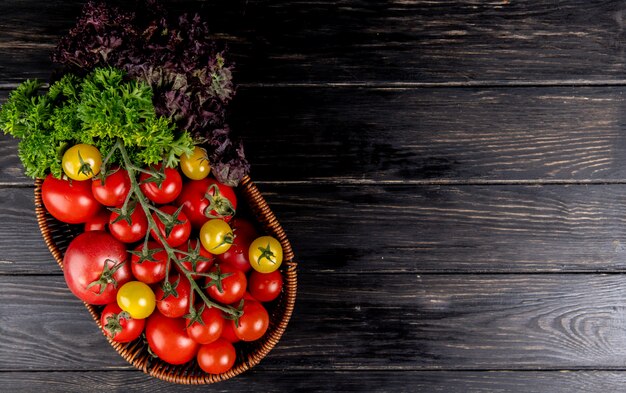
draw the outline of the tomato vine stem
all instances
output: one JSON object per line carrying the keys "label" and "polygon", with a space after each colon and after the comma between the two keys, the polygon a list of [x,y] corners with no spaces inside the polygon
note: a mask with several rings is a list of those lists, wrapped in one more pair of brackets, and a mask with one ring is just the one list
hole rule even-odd
{"label": "tomato vine stem", "polygon": [[[168,260],[166,264],[166,276],[165,281],[168,282],[170,266],[172,261],[176,264],[189,282],[193,290],[197,293],[207,306],[216,308],[226,313],[232,318],[236,319],[242,315],[242,310],[228,306],[223,306],[209,299],[201,288],[195,281],[191,275],[198,274],[187,269],[178,258],[176,254],[179,250],[174,249],[167,244],[166,240],[159,230],[155,221],[150,213],[151,210],[167,215],[166,214],[150,204],[141,190],[137,178],[136,172],[145,172],[147,171],[133,165],[123,144],[120,140],[117,140],[108,155],[107,159],[112,155],[114,150],[119,150],[122,157],[123,165],[127,171],[131,182],[131,193],[133,193],[137,201],[144,211],[148,222],[148,226],[147,237],[153,231],[157,237],[168,256]],[[220,278],[210,273],[205,275],[218,280]],[[190,314],[194,306],[192,301],[193,295],[190,300]],[[125,205],[128,203],[130,198],[127,198]],[[188,253],[180,252],[184,255]]]}

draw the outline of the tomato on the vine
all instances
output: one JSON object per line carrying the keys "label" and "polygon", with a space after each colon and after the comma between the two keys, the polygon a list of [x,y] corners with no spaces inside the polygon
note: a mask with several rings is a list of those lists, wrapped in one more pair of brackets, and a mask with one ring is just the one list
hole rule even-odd
{"label": "tomato on the vine", "polygon": [[207,151],[199,146],[195,146],[191,155],[183,154],[180,157],[180,163],[179,165],[184,175],[188,178],[194,180],[200,180],[207,177],[209,174],[211,169],[208,158]]}
{"label": "tomato on the vine", "polygon": [[145,249],[143,243],[136,247],[131,253],[131,265],[133,274],[136,279],[147,284],[153,284],[161,281],[165,278],[168,258],[166,250],[162,248],[162,246],[155,242],[149,241]]}
{"label": "tomato on the vine", "polygon": [[221,279],[214,279],[207,277],[205,288],[210,297],[223,304],[232,304],[242,299],[244,295],[247,285],[247,280],[245,274],[236,268],[227,264],[222,265],[217,265],[212,268],[211,273],[221,276]]}
{"label": "tomato on the vine", "polygon": [[231,247],[225,252],[215,256],[220,262],[229,264],[236,267],[244,272],[248,272],[251,267],[249,259],[249,248],[252,242],[258,235],[257,231],[249,221],[240,218],[236,218],[231,221],[230,225],[233,231],[234,237]]}
{"label": "tomato on the vine", "polygon": [[223,339],[219,339],[211,343],[202,345],[197,354],[198,365],[206,372],[210,374],[221,374],[226,372],[231,369],[235,362],[236,358],[236,352],[233,345],[229,342]]}
{"label": "tomato on the vine", "polygon": [[216,340],[221,336],[222,331],[225,321],[221,311],[219,309],[202,305],[197,310],[197,315],[186,318],[187,322],[187,334],[196,341],[201,344],[207,344]]}
{"label": "tomato on the vine", "polygon": [[121,309],[129,313],[133,318],[140,319],[144,319],[151,315],[155,308],[155,295],[151,288],[146,284],[140,281],[129,281],[119,288],[117,295],[117,303]]}
{"label": "tomato on the vine", "polygon": [[[197,239],[192,239],[186,244],[180,245],[177,249],[185,252],[191,255],[184,255],[178,251],[176,254],[177,258],[184,268],[191,272],[200,273],[204,273],[208,271],[213,264],[214,260],[213,255],[204,248]],[[196,279],[201,276],[197,274],[192,274],[192,278]],[[176,264],[178,271],[180,269]]]}
{"label": "tomato on the vine", "polygon": [[101,305],[116,302],[116,295],[119,287],[131,280],[132,276],[130,265],[127,260],[127,253],[125,245],[104,231],[89,231],[78,235],[69,245],[63,258],[64,274],[67,285],[74,295],[88,304]]}
{"label": "tomato on the vine", "polygon": [[283,257],[283,252],[282,247],[278,240],[270,236],[261,236],[252,242],[249,249],[249,258],[252,268],[261,273],[269,273],[278,269],[282,263]]}
{"label": "tomato on the vine", "polygon": [[45,179],[42,185],[42,200],[46,209],[52,216],[60,221],[71,224],[75,224],[84,223],[99,212],[102,206],[93,196],[91,189],[91,181],[82,181],[57,179],[50,173]]}
{"label": "tomato on the vine", "polygon": [[67,149],[62,158],[62,167],[64,172],[70,179],[82,181],[90,179],[100,172],[100,168],[102,163],[102,158],[98,149],[92,145],[84,144],[78,144]]}
{"label": "tomato on the vine", "polygon": [[253,271],[248,278],[248,290],[254,298],[261,302],[268,302],[277,298],[281,293],[283,285],[283,279],[281,273],[278,271],[267,273],[262,273],[255,271]]}
{"label": "tomato on the vine", "polygon": [[145,319],[140,319],[132,318],[129,313],[122,310],[117,303],[111,303],[106,306],[102,312],[100,320],[102,328],[105,334],[113,340],[117,342],[126,343],[134,340],[140,336],[144,329],[145,323]]}
{"label": "tomato on the vine", "polygon": [[84,227],[84,231],[106,231],[109,222],[110,214],[108,210],[104,209],[100,209],[96,214],[85,222]]}
{"label": "tomato on the vine", "polygon": [[171,274],[166,283],[165,281],[155,289],[156,305],[157,307],[162,314],[170,318],[175,318],[185,316],[189,311],[191,289],[190,281],[184,276],[176,274]]}
{"label": "tomato on the vine", "polygon": [[160,173],[164,178],[160,180],[160,185],[158,179],[148,173],[142,172],[139,178],[140,182],[140,189],[147,198],[157,204],[166,204],[175,200],[181,192],[182,188],[182,177],[176,169],[166,167],[162,172],[162,164],[151,166],[150,170]]}
{"label": "tomato on the vine", "polygon": [[125,243],[133,243],[143,239],[147,233],[148,227],[148,222],[146,216],[142,207],[138,204],[133,206],[129,206],[129,217],[130,223],[124,218],[120,216],[121,209],[117,209],[111,212],[109,224],[109,230],[114,237]]}
{"label": "tomato on the vine", "polygon": [[248,300],[245,300],[243,308],[243,315],[239,318],[238,325],[233,321],[230,322],[237,337],[243,341],[254,341],[262,337],[268,329],[269,323],[269,314],[260,302]]}
{"label": "tomato on the vine", "polygon": [[173,365],[178,365],[186,363],[192,360],[196,355],[200,344],[188,336],[186,330],[185,319],[181,318],[170,318],[169,318],[157,310],[147,319],[145,333],[148,344],[153,353],[162,360]]}
{"label": "tomato on the vine", "polygon": [[125,201],[131,189],[131,182],[127,171],[123,168],[115,167],[112,172],[106,176],[103,183],[100,176],[94,178],[92,182],[92,191],[94,198],[104,205],[112,207],[122,205]]}
{"label": "tomato on the vine", "polygon": [[234,189],[215,180],[209,177],[199,180],[192,180],[185,183],[179,196],[176,200],[176,205],[183,206],[183,211],[190,220],[192,225],[195,229],[199,229],[207,220],[214,218],[219,218],[229,222],[235,214],[237,206],[237,199]]}
{"label": "tomato on the vine", "polygon": [[[160,234],[168,245],[172,247],[178,247],[187,241],[191,232],[191,225],[185,214],[174,206],[170,205],[160,207],[160,211],[166,215],[164,215],[157,212],[152,212],[152,217],[155,222]],[[151,232],[152,237],[159,243],[162,243],[154,229],[152,229]]]}
{"label": "tomato on the vine", "polygon": [[234,235],[232,230],[228,224],[222,220],[218,219],[212,219],[204,223],[200,231],[200,240],[205,249],[215,255],[224,253],[230,248],[234,240]]}

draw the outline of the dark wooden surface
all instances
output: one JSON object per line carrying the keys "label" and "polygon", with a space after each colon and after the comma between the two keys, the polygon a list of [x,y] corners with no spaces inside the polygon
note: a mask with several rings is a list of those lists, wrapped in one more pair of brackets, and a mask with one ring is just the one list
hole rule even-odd
{"label": "dark wooden surface", "polygon": [[[120,358],[101,336],[86,310],[71,294],[39,234],[33,209],[32,182],[22,174],[14,140],[0,135],[0,391],[291,391],[524,392],[623,391],[626,380],[626,83],[626,3],[615,1],[314,1],[223,1],[169,1],[171,8],[201,12],[211,24],[215,37],[227,43],[237,63],[238,95],[232,107],[232,127],[242,135],[253,167],[252,175],[288,233],[300,263],[298,302],[291,324],[277,347],[252,371],[209,388],[176,386],[147,377]],[[59,36],[71,27],[84,1],[0,1],[0,103],[24,77],[47,78],[51,65],[48,55]]]}

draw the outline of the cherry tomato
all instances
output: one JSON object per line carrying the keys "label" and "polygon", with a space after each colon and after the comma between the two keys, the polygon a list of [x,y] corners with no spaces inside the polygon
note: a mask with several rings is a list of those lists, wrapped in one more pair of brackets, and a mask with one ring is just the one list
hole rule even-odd
{"label": "cherry tomato", "polygon": [[174,365],[178,365],[186,363],[192,360],[196,355],[200,344],[187,335],[185,321],[183,318],[169,318],[160,313],[157,309],[147,320],[145,332],[148,344],[153,353],[158,356],[161,360]]}
{"label": "cherry tomato", "polygon": [[114,237],[125,243],[133,243],[138,241],[144,239],[148,229],[148,222],[144,212],[141,206],[137,204],[133,207],[129,208],[133,211],[130,215],[130,224],[124,219],[119,219],[120,214],[115,211],[111,212],[109,223],[109,230]]}
{"label": "cherry tomato", "polygon": [[211,253],[215,255],[224,253],[230,248],[234,240],[234,235],[229,225],[221,219],[213,219],[206,222],[202,227],[200,231],[200,240],[204,248]]}
{"label": "cherry tomato", "polygon": [[124,312],[118,305],[117,303],[110,303],[104,308],[100,319],[102,328],[105,334],[116,342],[126,343],[134,340],[140,336],[144,329],[145,324],[145,320],[132,318],[128,312]]}
{"label": "cherry tomato", "polygon": [[282,247],[276,239],[270,236],[261,236],[252,242],[249,249],[249,258],[252,268],[261,273],[269,273],[278,269],[282,263],[283,257],[283,252]]}
{"label": "cherry tomato", "polygon": [[194,180],[186,182],[183,186],[182,191],[176,201],[176,205],[183,206],[183,211],[191,221],[193,228],[198,229],[207,221],[212,218],[220,218],[227,222],[231,220],[235,213],[237,206],[237,199],[234,189],[228,186],[218,182],[212,178],[205,178],[201,180]]}
{"label": "cherry tomato", "polygon": [[131,182],[127,171],[122,168],[114,168],[114,172],[106,176],[104,185],[99,177],[94,177],[92,184],[92,192],[95,198],[102,204],[106,206],[121,206],[125,201],[127,196],[131,189]]}
{"label": "cherry tomato", "polygon": [[[187,270],[199,273],[204,273],[208,271],[213,264],[214,256],[204,249],[197,239],[193,239],[182,245],[176,248],[193,255],[184,255],[180,253],[175,253],[181,263]],[[197,280],[200,276],[192,273],[192,278]]]}
{"label": "cherry tomato", "polygon": [[84,144],[78,144],[69,148],[64,154],[62,158],[62,167],[64,172],[70,179],[82,181],[90,179],[95,175],[99,173],[102,161],[101,155],[98,149],[92,145]]}
{"label": "cherry tomato", "polygon": [[281,293],[283,285],[283,281],[281,273],[278,270],[270,273],[262,273],[255,271],[253,271],[248,278],[248,290],[254,298],[261,302],[268,302],[277,298]]}
{"label": "cherry tomato", "polygon": [[187,334],[196,341],[201,344],[207,344],[218,339],[221,335],[224,323],[224,318],[221,311],[216,308],[208,307],[204,305],[198,309],[199,314],[196,319],[191,319],[187,318]]}
{"label": "cherry tomato", "polygon": [[168,258],[166,250],[156,242],[150,241],[144,251],[144,245],[142,244],[136,247],[132,253],[131,260],[131,266],[134,277],[138,280],[147,284],[153,284],[162,281],[165,277]]}
{"label": "cherry tomato", "polygon": [[211,168],[209,162],[207,153],[205,149],[198,146],[193,148],[193,153],[189,155],[183,153],[180,157],[180,163],[179,165],[184,175],[188,178],[194,180],[200,180],[207,177],[209,175]]}
{"label": "cherry tomato", "polygon": [[201,345],[197,355],[197,360],[200,367],[206,372],[210,374],[221,374],[226,372],[231,369],[235,362],[236,358],[236,353],[233,345],[229,342],[223,339],[219,339],[209,344]]}
{"label": "cherry tomato", "polygon": [[75,296],[87,303],[95,305],[104,305],[116,301],[116,295],[119,287],[131,280],[132,276],[130,265],[127,261],[127,253],[125,245],[104,231],[89,231],[79,235],[71,241],[65,253],[63,260],[65,280],[69,288]]}
{"label": "cherry tomato", "polygon": [[247,281],[245,274],[236,268],[227,264],[222,265],[217,265],[212,268],[210,272],[220,275],[229,275],[221,279],[221,288],[220,290],[218,281],[207,277],[205,288],[210,297],[223,304],[232,304],[242,299],[246,289]]}
{"label": "cherry tomato", "polygon": [[189,306],[191,287],[189,282],[186,277],[175,274],[170,274],[168,281],[168,284],[164,283],[155,289],[156,303],[157,307],[162,314],[170,318],[177,318],[186,315],[189,311]]}
{"label": "cherry tomato", "polygon": [[[152,216],[156,224],[160,234],[165,240],[168,245],[172,247],[176,247],[181,245],[187,241],[191,232],[191,225],[185,214],[181,210],[175,219],[173,215],[177,212],[177,208],[170,205],[160,207],[160,211],[168,215],[171,219],[167,219],[158,213],[153,211]],[[158,243],[162,243],[154,230],[150,230],[152,236]]]}
{"label": "cherry tomato", "polygon": [[117,303],[121,309],[129,313],[133,318],[140,319],[144,319],[151,315],[155,308],[155,295],[151,288],[145,283],[138,281],[129,281],[120,288],[117,294]]}
{"label": "cherry tomato", "polygon": [[[173,168],[165,168],[164,173],[165,178],[164,179],[159,186],[155,180],[150,181],[151,175],[142,172],[139,178],[140,182],[140,189],[146,197],[157,204],[166,204],[175,200],[181,192],[182,188],[182,178],[177,170]],[[161,171],[162,166],[159,164],[151,167],[150,169],[156,171]]]}
{"label": "cherry tomato", "polygon": [[84,224],[84,231],[106,231],[110,216],[110,212],[105,209],[101,209]]}
{"label": "cherry tomato", "polygon": [[243,314],[239,319],[239,325],[237,326],[234,321],[229,321],[232,325],[234,331],[237,337],[243,341],[254,341],[262,337],[268,329],[269,323],[269,314],[260,302],[247,300],[244,304],[243,309]]}
{"label": "cherry tomato", "polygon": [[66,223],[75,224],[84,223],[99,212],[102,206],[93,196],[91,189],[91,181],[71,181],[54,178],[50,173],[45,179],[42,185],[42,200],[45,207],[50,214],[58,220]]}
{"label": "cherry tomato", "polygon": [[236,218],[231,221],[230,225],[233,231],[234,237],[231,247],[225,252],[216,256],[217,260],[223,263],[227,263],[238,268],[244,272],[248,272],[251,268],[249,260],[249,248],[252,242],[258,235],[257,231],[249,221],[240,218]]}
{"label": "cherry tomato", "polygon": [[229,342],[233,343],[241,341],[236,335],[234,329],[234,324],[230,323],[230,321],[225,321],[222,331],[221,336],[221,338]]}

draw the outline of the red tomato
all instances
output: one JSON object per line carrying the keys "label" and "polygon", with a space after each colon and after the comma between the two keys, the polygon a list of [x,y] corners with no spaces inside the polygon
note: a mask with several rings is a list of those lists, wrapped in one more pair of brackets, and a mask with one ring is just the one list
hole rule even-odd
{"label": "red tomato", "polygon": [[221,335],[224,324],[224,318],[221,311],[216,308],[203,306],[197,310],[203,310],[198,317],[200,320],[193,320],[187,319],[187,334],[196,341],[201,344],[208,344],[218,339]]}
{"label": "red tomato", "polygon": [[262,273],[255,271],[253,271],[248,278],[248,290],[255,299],[262,302],[268,302],[274,300],[280,295],[283,285],[283,281],[281,273],[278,270],[270,273]]}
{"label": "red tomato", "polygon": [[104,231],[89,231],[78,235],[69,245],[63,259],[65,279],[70,290],[80,299],[89,304],[100,305],[116,302],[117,289],[132,279],[130,264],[127,260],[126,246]]}
{"label": "red tomato", "polygon": [[104,205],[109,206],[121,206],[125,201],[127,196],[131,189],[131,183],[127,170],[120,168],[114,168],[115,171],[106,177],[103,185],[99,176],[94,177],[91,185],[94,198]]}
{"label": "red tomato", "polygon": [[221,338],[229,342],[234,343],[240,341],[241,341],[236,335],[234,329],[234,324],[230,323],[230,321],[225,320],[222,331],[221,336]]}
{"label": "red tomato", "polygon": [[[182,188],[182,177],[176,169],[172,168],[165,168],[164,174],[165,178],[159,187],[155,181],[149,181],[151,175],[142,172],[139,178],[140,182],[140,189],[146,197],[157,204],[166,204],[175,200],[181,192]],[[151,167],[152,170],[160,171],[162,166],[159,164]]]}
{"label": "red tomato", "polygon": [[167,252],[158,243],[150,241],[145,254],[144,253],[144,247],[143,243],[136,247],[132,253],[131,260],[131,265],[133,274],[136,279],[147,284],[153,284],[163,280],[166,274],[166,269],[168,258]]}
{"label": "red tomato", "polygon": [[135,319],[121,309],[117,303],[109,303],[104,309],[101,315],[101,326],[106,336],[111,337],[114,341],[124,343],[132,341],[140,336],[144,329],[145,323],[145,319]]}
{"label": "red tomato", "polygon": [[75,224],[84,223],[97,214],[101,207],[101,205],[94,197],[91,190],[91,180],[82,181],[57,179],[50,174],[45,179],[42,185],[42,200],[45,207],[50,214],[55,218],[60,221],[71,224]]}
{"label": "red tomato", "polygon": [[247,282],[245,274],[236,268],[227,264],[222,265],[217,265],[211,269],[212,273],[220,274],[224,275],[229,273],[229,276],[221,279],[221,292],[218,286],[218,282],[207,277],[206,284],[206,291],[213,299],[223,304],[232,304],[242,299],[246,290]]}
{"label": "red tomato", "polygon": [[155,291],[156,303],[157,307],[162,314],[171,318],[177,318],[186,315],[189,311],[189,304],[191,288],[190,284],[186,277],[175,274],[170,274],[168,280],[170,284],[171,290],[167,292],[164,288],[164,285],[160,285]]}
{"label": "red tomato", "polygon": [[[193,254],[193,256],[187,256],[180,253],[176,253],[179,260],[187,270],[202,273],[207,272],[213,264],[213,255],[204,248],[197,239],[193,239],[182,245],[176,248],[178,249]],[[192,274],[192,278],[196,279],[201,276]]]}
{"label": "red tomato", "polygon": [[235,326],[235,321],[230,321],[236,336],[243,341],[254,341],[262,337],[268,329],[269,323],[269,314],[260,302],[247,300],[244,304],[243,309],[243,314],[239,319],[239,325]]}
{"label": "red tomato", "polygon": [[206,372],[210,374],[221,374],[226,372],[231,369],[235,362],[236,358],[236,353],[233,345],[229,342],[223,339],[219,339],[211,343],[202,345],[199,350],[197,356],[197,360],[200,367]]}
{"label": "red tomato", "polygon": [[110,212],[106,209],[101,209],[92,217],[84,224],[84,231],[106,231],[110,216]]}
{"label": "red tomato", "polygon": [[[167,222],[164,223],[162,217],[156,212],[152,213],[152,217],[156,224],[161,235],[169,246],[174,247],[180,246],[188,240],[191,232],[191,225],[185,214],[181,210],[177,217],[177,221],[182,223],[172,223],[173,226],[169,229],[169,234],[166,230]],[[160,208],[161,211],[171,216],[177,211],[176,207],[169,205]],[[152,237],[159,243],[161,243],[155,231],[151,230]]]}
{"label": "red tomato", "polygon": [[157,309],[147,320],[145,332],[148,344],[153,353],[166,362],[174,365],[178,365],[186,363],[190,361],[195,357],[199,347],[199,344],[189,337],[186,332],[185,320],[182,318],[169,318],[160,313]]}
{"label": "red tomato", "polygon": [[183,211],[190,220],[193,228],[198,229],[207,221],[212,218],[222,218],[228,223],[234,214],[237,207],[237,200],[234,189],[218,182],[212,178],[207,178],[200,180],[194,180],[184,183],[182,191],[176,201],[177,206],[183,206]]}
{"label": "red tomato", "polygon": [[229,264],[236,267],[245,273],[249,271],[251,267],[249,260],[249,247],[253,240],[259,236],[254,226],[249,221],[239,218],[234,218],[230,225],[235,236],[231,247],[225,252],[215,256],[220,262]]}
{"label": "red tomato", "polygon": [[138,203],[134,208],[130,216],[131,224],[130,224],[124,219],[115,222],[120,215],[116,212],[111,212],[109,223],[109,230],[114,237],[125,243],[133,243],[138,241],[144,239],[148,229],[148,222],[145,214],[141,206]]}

